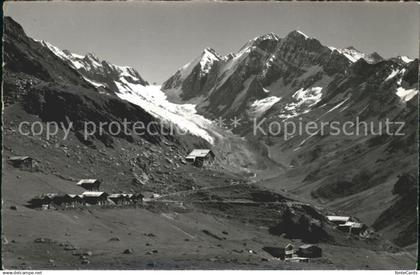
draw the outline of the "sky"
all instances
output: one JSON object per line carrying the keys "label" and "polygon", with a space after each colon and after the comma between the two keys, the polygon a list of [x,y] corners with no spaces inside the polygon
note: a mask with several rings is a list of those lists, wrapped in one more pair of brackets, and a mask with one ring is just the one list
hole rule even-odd
{"label": "sky", "polygon": [[249,40],[260,35],[273,32],[282,37],[293,30],[299,30],[311,37],[317,38],[325,45],[341,48],[352,46],[366,53],[377,52],[385,58],[400,55],[406,55],[413,58],[418,56],[419,28],[419,6],[415,3],[390,3],[344,2],[338,3],[278,2],[97,2],[5,2],[3,7],[5,15],[10,16],[22,25],[28,35],[35,39],[47,41],[62,49],[66,49],[79,54],[94,53],[99,57],[117,65],[132,66],[150,83],[161,83],[170,77],[178,69],[198,56],[204,48],[211,47],[222,55],[236,51]]}

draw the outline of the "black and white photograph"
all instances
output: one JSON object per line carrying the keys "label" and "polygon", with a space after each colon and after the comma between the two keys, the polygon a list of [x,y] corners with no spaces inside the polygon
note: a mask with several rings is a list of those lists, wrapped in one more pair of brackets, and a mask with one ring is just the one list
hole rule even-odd
{"label": "black and white photograph", "polygon": [[394,274],[416,272],[418,255],[418,226],[419,114],[418,110],[419,74],[419,5],[414,2],[369,2],[175,1],[12,1],[3,3],[2,72],[2,202],[1,219],[3,272],[83,270],[112,270],[117,274],[125,270],[277,270],[390,270]]}

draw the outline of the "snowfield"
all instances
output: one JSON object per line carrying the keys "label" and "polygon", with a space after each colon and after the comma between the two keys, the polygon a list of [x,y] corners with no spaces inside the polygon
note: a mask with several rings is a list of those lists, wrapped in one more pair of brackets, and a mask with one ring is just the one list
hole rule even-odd
{"label": "snowfield", "polygon": [[282,99],[279,97],[273,96],[271,96],[269,97],[254,101],[251,106],[251,108],[249,112],[251,116],[255,117],[259,117],[265,113],[268,110],[276,103]]}
{"label": "snowfield", "polygon": [[397,90],[396,94],[398,95],[403,102],[406,102],[410,100],[419,92],[418,90],[413,88],[414,89],[405,89],[402,87],[398,87]]}
{"label": "snowfield", "polygon": [[316,104],[321,100],[322,96],[322,87],[311,87],[313,88],[304,89],[302,88],[296,91],[292,96],[294,102],[289,103],[285,105],[282,112],[278,117],[285,120],[299,115],[304,114],[310,111],[312,106]]}
{"label": "snowfield", "polygon": [[292,97],[298,101],[297,105],[302,105],[300,104],[309,103],[308,107],[310,107],[317,103],[321,100],[322,95],[321,90],[322,92],[322,87],[315,87],[304,90],[303,88],[302,88],[297,91],[296,92]]}
{"label": "snowfield", "polygon": [[413,59],[412,59],[406,56],[400,56],[400,58],[403,62],[408,63],[412,62],[413,61],[415,60]]}

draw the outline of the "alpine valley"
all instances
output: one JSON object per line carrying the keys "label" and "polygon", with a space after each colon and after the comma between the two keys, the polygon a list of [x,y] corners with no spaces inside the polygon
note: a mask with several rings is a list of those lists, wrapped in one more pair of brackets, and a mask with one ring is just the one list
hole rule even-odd
{"label": "alpine valley", "polygon": [[[135,68],[114,65],[92,53],[80,55],[28,37],[21,26],[10,17],[5,17],[3,41],[3,129],[2,216],[3,264],[6,269],[410,269],[416,268],[417,238],[418,127],[418,60],[402,56],[385,59],[377,53],[364,54],[353,47],[342,49],[331,47],[298,31],[293,31],[283,38],[272,33],[262,35],[247,42],[237,52],[222,56],[209,47],[189,63],[181,67],[160,86],[149,84]],[[37,195],[49,193],[78,194],[81,188],[75,184],[83,178],[102,180],[101,190],[110,193],[141,193],[144,197],[140,206],[99,206],[42,210],[28,207],[28,202]],[[343,123],[357,119],[366,124],[379,125],[387,119],[403,123],[402,135],[375,134],[351,135],[323,132],[295,134],[285,138],[285,128],[274,135],[270,129],[272,123]],[[281,261],[270,252],[270,247],[283,247],[289,243],[294,245],[313,244],[322,249],[322,257],[305,262]],[[153,124],[153,133],[122,132],[117,135],[108,127],[85,138],[85,123],[112,123],[121,126],[127,121]],[[363,236],[340,231],[326,216],[350,216],[368,228]],[[195,167],[184,160],[196,148],[211,150],[216,157],[210,167]],[[21,134],[22,121],[45,126],[52,122],[62,126],[52,138],[39,134]],[[7,161],[14,156],[28,156],[36,162],[36,169],[22,169]],[[233,126],[227,124],[232,121],[238,122]]]}

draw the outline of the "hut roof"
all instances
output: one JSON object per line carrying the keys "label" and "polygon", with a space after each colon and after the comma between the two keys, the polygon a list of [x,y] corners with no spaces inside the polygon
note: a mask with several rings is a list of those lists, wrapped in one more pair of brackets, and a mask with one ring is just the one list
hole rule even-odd
{"label": "hut roof", "polygon": [[363,226],[363,224],[362,223],[354,222],[347,222],[344,224],[339,226],[343,226],[355,228],[362,228]]}
{"label": "hut roof", "polygon": [[100,197],[108,194],[104,192],[103,192],[85,191],[87,192],[83,192],[82,195],[84,197],[92,197],[90,198]]}
{"label": "hut roof", "polygon": [[78,198],[82,198],[82,195],[70,194],[66,194],[66,196],[70,197],[72,199]]}
{"label": "hut roof", "polygon": [[185,158],[192,158],[201,157],[205,157],[211,153],[212,151],[208,149],[195,149]]}
{"label": "hut roof", "polygon": [[111,194],[110,193],[109,198],[113,199],[111,198],[119,198],[123,196],[123,194],[117,193],[113,193],[115,194]]}
{"label": "hut roof", "polygon": [[9,158],[9,160],[13,161],[20,160],[32,159],[28,156],[13,156]]}
{"label": "hut roof", "polygon": [[92,184],[98,182],[98,180],[96,179],[81,179],[77,184],[77,185],[88,184]]}
{"label": "hut roof", "polygon": [[337,221],[346,222],[350,220],[350,217],[346,216],[327,216],[327,219],[330,221]]}

